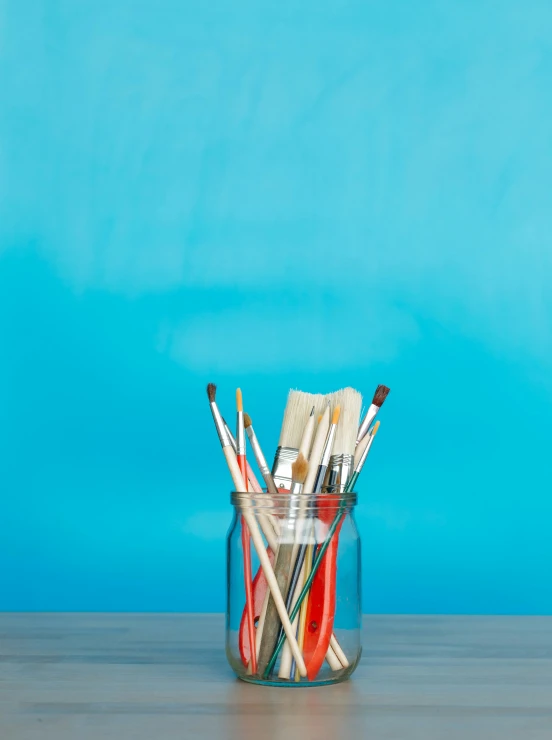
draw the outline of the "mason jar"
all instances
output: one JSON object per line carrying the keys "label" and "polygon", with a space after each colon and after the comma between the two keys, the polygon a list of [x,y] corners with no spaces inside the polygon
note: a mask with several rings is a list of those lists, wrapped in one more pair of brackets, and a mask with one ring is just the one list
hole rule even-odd
{"label": "mason jar", "polygon": [[227,537],[227,581],[226,652],[229,663],[239,678],[253,683],[293,687],[322,685],[343,681],[352,674],[359,662],[361,653],[361,563],[360,540],[354,517],[356,493],[254,493],[232,492],[231,497],[234,513]]}

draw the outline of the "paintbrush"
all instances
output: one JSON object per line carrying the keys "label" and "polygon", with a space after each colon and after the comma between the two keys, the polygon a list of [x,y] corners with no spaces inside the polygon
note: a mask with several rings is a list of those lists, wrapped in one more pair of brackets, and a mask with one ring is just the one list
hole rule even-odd
{"label": "paintbrush", "polygon": [[256,461],[269,493],[277,494],[278,492],[259,442],[253,427],[251,417],[246,413],[244,413],[244,420],[245,430],[250,442]]}
{"label": "paintbrush", "polygon": [[[236,441],[226,422],[220,413],[216,400],[217,385],[211,382],[207,386],[207,393],[213,417],[218,434],[222,445],[222,438],[229,440],[235,455],[237,448]],[[268,515],[259,515],[259,523],[270,547],[275,554],[277,547],[277,537],[279,534],[279,525],[276,517]],[[252,489],[258,493],[262,493],[262,489],[252,471],[247,461],[247,477]]]}
{"label": "paintbrush", "polygon": [[380,421],[377,421],[372,428],[367,436],[368,440],[362,453],[357,463],[356,457],[355,459],[355,468],[347,487],[348,491],[353,491],[359,476],[363,468],[380,425]]}
{"label": "paintbrush", "polygon": [[[242,529],[242,542],[244,569],[244,584],[245,590],[247,619],[251,657],[251,670],[254,675],[257,671],[255,644],[254,601],[253,599],[252,576],[250,542],[250,533],[246,522],[242,515],[241,519]],[[236,392],[237,420],[236,445],[236,457],[247,491],[247,470],[245,450],[245,437],[242,392],[239,387]]]}
{"label": "paintbrush", "polygon": [[[294,657],[298,665],[301,676],[306,676],[306,667],[297,643],[296,637],[287,613],[284,600],[280,591],[265,548],[257,521],[251,511],[244,507],[242,514],[248,526],[254,546],[274,601],[285,633],[290,642]],[[213,393],[212,383],[208,385],[208,393],[212,412],[222,449],[226,459],[236,491],[244,492],[246,488],[229,436],[226,431],[219,411],[211,397]],[[213,391],[216,392],[216,385]]]}
{"label": "paintbrush", "polygon": [[378,385],[370,406],[359,427],[356,441],[358,446],[359,443],[366,434],[390,391],[388,387],[384,385]]}
{"label": "paintbrush", "polygon": [[[281,528],[280,544],[274,567],[274,572],[281,594],[288,594],[288,588],[295,535],[295,528],[299,503],[299,495],[302,491],[308,470],[308,462],[300,452],[297,459],[292,465],[292,481],[289,499],[288,514]],[[280,623],[274,600],[269,597],[265,618],[258,662],[259,673],[262,674],[273,651],[279,635]]]}
{"label": "paintbrush", "polygon": [[288,396],[278,444],[272,469],[272,474],[276,487],[289,490],[291,483],[291,465],[297,458],[307,422],[313,405],[316,413],[324,402],[324,396],[320,394],[312,394],[299,391],[291,390]]}
{"label": "paintbrush", "polygon": [[339,406],[335,406],[332,416],[332,420],[325,443],[320,463],[318,467],[317,474],[313,486],[313,492],[316,493],[320,492],[323,486],[331,455],[335,438],[341,410]]}
{"label": "paintbrush", "polygon": [[346,484],[352,474],[354,466],[354,457],[355,445],[362,403],[362,395],[353,388],[346,388],[331,395],[333,403],[339,405],[341,412],[332,453],[330,460],[328,490],[334,493],[343,492]]}

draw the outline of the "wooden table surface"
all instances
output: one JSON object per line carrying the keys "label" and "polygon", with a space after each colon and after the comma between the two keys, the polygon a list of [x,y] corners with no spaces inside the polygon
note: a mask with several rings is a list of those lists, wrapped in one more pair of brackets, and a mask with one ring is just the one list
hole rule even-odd
{"label": "wooden table surface", "polygon": [[226,663],[223,642],[223,619],[221,615],[133,614],[0,614],[0,740],[144,740],[181,740],[185,738],[275,738],[279,740],[371,739],[456,740],[552,740],[552,617],[460,617],[366,616],[363,661],[350,681],[336,686],[299,690],[252,686],[236,680]]}

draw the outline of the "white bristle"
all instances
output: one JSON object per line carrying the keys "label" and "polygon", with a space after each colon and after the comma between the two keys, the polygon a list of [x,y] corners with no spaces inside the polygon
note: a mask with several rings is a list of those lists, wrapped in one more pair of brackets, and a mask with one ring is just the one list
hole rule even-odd
{"label": "white bristle", "polygon": [[360,414],[362,403],[362,397],[360,393],[352,388],[349,387],[330,394],[332,409],[339,405],[341,409],[333,450],[333,455],[339,455],[343,454],[354,455],[356,439],[360,420]]}
{"label": "white bristle", "polygon": [[314,406],[316,415],[322,412],[325,407],[325,396],[321,394],[313,394],[290,389],[286,406],[278,445],[282,447],[288,447],[298,449],[301,443],[302,436],[308,419]]}

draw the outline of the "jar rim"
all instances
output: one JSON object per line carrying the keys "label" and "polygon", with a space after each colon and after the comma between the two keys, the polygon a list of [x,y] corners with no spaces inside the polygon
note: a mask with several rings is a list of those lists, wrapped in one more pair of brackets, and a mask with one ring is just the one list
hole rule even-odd
{"label": "jar rim", "polygon": [[[331,493],[327,492],[311,493],[303,493],[295,494],[295,499],[301,503],[301,505],[310,508],[322,505],[325,509],[343,506],[349,508],[354,507],[357,503],[357,492],[352,492],[347,492]],[[290,492],[272,494],[265,491],[261,492],[243,492],[231,491],[231,501],[232,505],[238,507],[259,505],[263,507],[280,508],[286,507],[290,501]]]}

